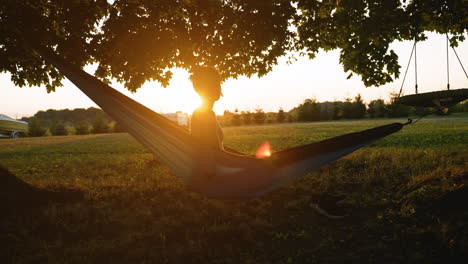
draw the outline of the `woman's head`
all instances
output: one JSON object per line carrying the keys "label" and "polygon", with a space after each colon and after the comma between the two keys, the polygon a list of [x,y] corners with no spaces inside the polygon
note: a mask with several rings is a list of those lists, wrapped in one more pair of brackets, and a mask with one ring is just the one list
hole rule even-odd
{"label": "woman's head", "polygon": [[210,66],[198,66],[193,69],[191,74],[190,79],[193,85],[195,91],[201,96],[204,101],[213,102],[213,103],[219,99],[222,94],[221,89],[221,79],[219,71],[215,68]]}

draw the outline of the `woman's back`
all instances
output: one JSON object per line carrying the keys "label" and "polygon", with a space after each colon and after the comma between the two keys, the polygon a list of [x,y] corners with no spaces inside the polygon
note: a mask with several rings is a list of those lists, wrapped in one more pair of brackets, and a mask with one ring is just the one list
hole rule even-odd
{"label": "woman's back", "polygon": [[190,126],[192,135],[201,146],[208,146],[217,149],[223,150],[223,142],[224,136],[222,130],[214,112],[209,109],[203,109],[199,108],[194,111],[191,118],[191,122]]}

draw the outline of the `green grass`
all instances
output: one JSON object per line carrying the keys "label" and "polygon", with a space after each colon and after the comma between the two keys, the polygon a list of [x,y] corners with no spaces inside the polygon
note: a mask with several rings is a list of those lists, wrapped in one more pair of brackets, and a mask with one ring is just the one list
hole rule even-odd
{"label": "green grass", "polygon": [[[0,163],[28,183],[47,188],[73,188],[85,192],[85,199],[76,203],[54,204],[6,215],[0,219],[0,259],[2,263],[98,263],[102,262],[115,263],[343,263],[377,262],[384,263],[461,262],[468,251],[468,210],[463,201],[452,199],[458,193],[466,194],[468,179],[468,116],[463,115],[447,118],[429,118],[360,150],[285,187],[257,199],[242,201],[232,201],[208,199],[187,189],[181,181],[162,165],[154,161],[150,153],[127,134],[33,138],[14,140],[0,140]],[[269,141],[275,151],[393,122],[388,120],[372,121],[347,121],[225,128],[225,144],[245,153],[253,153],[263,141]],[[310,207],[312,197],[327,190],[348,195],[347,207],[351,215],[342,220],[332,221],[316,214]]]}

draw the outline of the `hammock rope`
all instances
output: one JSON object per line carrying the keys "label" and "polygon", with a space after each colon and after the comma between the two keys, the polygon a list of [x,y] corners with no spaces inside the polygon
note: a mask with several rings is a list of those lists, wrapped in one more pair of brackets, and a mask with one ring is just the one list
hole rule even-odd
{"label": "hammock rope", "polygon": [[403,88],[406,78],[409,68],[412,58],[415,48],[416,44],[416,41],[415,41],[412,48],[408,62],[405,72],[403,80],[401,85],[400,88],[398,96],[399,97],[401,96]]}
{"label": "hammock rope", "polygon": [[466,78],[468,79],[468,75],[466,70],[465,69],[463,64],[455,48],[452,45],[452,50],[453,50],[460,65],[464,73]]}

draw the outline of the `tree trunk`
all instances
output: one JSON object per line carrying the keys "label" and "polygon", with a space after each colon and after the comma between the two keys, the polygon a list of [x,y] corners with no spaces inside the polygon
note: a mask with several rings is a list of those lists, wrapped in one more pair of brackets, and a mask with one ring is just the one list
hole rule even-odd
{"label": "tree trunk", "polygon": [[83,196],[81,192],[76,190],[62,190],[60,191],[48,190],[35,187],[23,181],[4,168],[0,166],[0,210],[19,210],[25,208],[37,207],[52,202],[65,202],[80,200]]}

